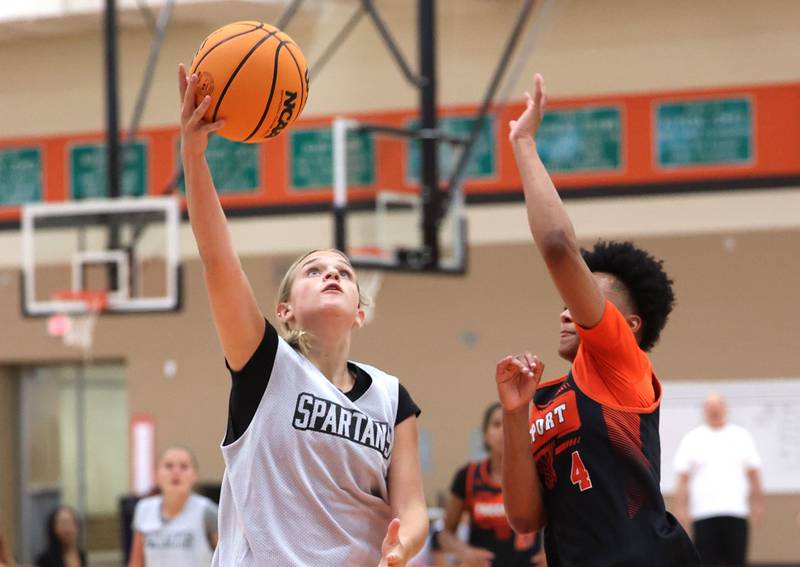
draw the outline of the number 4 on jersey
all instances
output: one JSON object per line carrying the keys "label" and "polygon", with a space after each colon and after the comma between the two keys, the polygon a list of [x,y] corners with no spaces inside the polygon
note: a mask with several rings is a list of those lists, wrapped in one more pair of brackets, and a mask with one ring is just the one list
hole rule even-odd
{"label": "number 4 on jersey", "polygon": [[591,488],[592,488],[592,483],[588,472],[580,456],[578,451],[573,451],[572,454],[570,479],[573,484],[577,484],[582,492]]}

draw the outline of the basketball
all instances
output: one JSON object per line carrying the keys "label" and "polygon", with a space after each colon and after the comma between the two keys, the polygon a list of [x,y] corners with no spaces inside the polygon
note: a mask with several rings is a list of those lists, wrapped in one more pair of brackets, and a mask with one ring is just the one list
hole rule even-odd
{"label": "basketball", "polygon": [[191,74],[198,74],[197,105],[207,95],[211,96],[211,103],[205,116],[206,121],[225,120],[225,126],[218,131],[219,135],[234,141],[253,143],[276,137],[299,117],[308,98],[308,76],[305,58],[299,47],[290,37],[273,26],[255,21],[243,21],[226,25],[211,33],[202,43],[191,65]]}

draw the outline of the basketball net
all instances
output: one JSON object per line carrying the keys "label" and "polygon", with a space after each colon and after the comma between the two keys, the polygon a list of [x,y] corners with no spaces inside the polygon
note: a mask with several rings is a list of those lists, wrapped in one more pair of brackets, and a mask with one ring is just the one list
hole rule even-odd
{"label": "basketball net", "polygon": [[85,358],[89,357],[93,343],[94,330],[99,316],[105,309],[107,305],[107,292],[73,291],[60,291],[55,294],[55,298],[60,300],[81,303],[85,306],[85,312],[75,313],[60,312],[49,317],[47,324],[48,334],[55,337],[60,337],[64,345],[81,349]]}
{"label": "basketball net", "polygon": [[[376,311],[377,297],[381,287],[383,279],[383,271],[376,269],[360,268],[357,270],[359,287],[362,294],[369,298],[369,304],[363,307],[365,314],[364,324],[368,324],[374,320]],[[355,247],[351,247],[348,254],[351,259],[363,258],[372,259],[381,259],[387,257],[387,252],[379,246],[359,246]]]}
{"label": "basketball net", "polygon": [[361,292],[370,298],[370,303],[364,307],[365,315],[364,323],[369,324],[374,320],[376,312],[376,306],[377,296],[380,290],[383,279],[383,272],[379,270],[360,269],[358,281]]}

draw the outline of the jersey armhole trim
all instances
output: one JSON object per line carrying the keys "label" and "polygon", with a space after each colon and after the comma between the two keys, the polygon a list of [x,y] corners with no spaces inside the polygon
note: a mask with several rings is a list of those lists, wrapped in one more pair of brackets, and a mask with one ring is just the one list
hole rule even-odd
{"label": "jersey armhole trim", "polygon": [[565,374],[557,378],[549,380],[546,382],[541,382],[537,387],[537,392],[539,388],[544,388],[553,386],[565,382],[569,374]]}
{"label": "jersey armhole trim", "polygon": [[469,463],[466,473],[465,492],[465,497],[464,501],[468,510],[471,510],[473,504],[474,476],[476,467],[476,463]]}
{"label": "jersey armhole trim", "polygon": [[544,383],[540,382],[534,395],[531,406],[528,418],[530,422],[533,415],[533,412],[538,405],[536,402],[536,394],[537,394],[547,388],[552,388],[558,386],[562,384],[567,380],[568,374],[564,374],[558,378],[552,379]]}

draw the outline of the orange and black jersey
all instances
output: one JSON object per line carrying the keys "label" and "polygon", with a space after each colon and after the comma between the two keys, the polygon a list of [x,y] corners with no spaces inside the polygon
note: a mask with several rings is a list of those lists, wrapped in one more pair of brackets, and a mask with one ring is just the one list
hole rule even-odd
{"label": "orange and black jersey", "polygon": [[464,501],[464,507],[469,517],[469,545],[485,549],[494,553],[493,566],[512,567],[531,566],[532,557],[539,551],[541,544],[538,534],[516,534],[510,526],[505,513],[501,485],[492,479],[489,459],[478,462],[470,463],[457,472],[451,486],[451,493]]}
{"label": "orange and black jersey", "polygon": [[685,531],[666,510],[660,490],[660,441],[658,432],[660,387],[645,353],[639,349],[634,336],[623,316],[612,303],[607,302],[601,321],[591,329],[577,328],[582,341],[570,373],[561,379],[541,385],[536,393],[530,421],[531,449],[536,460],[548,522],[545,531],[545,547],[549,567],[608,567],[637,566],[692,567],[701,563]]}

